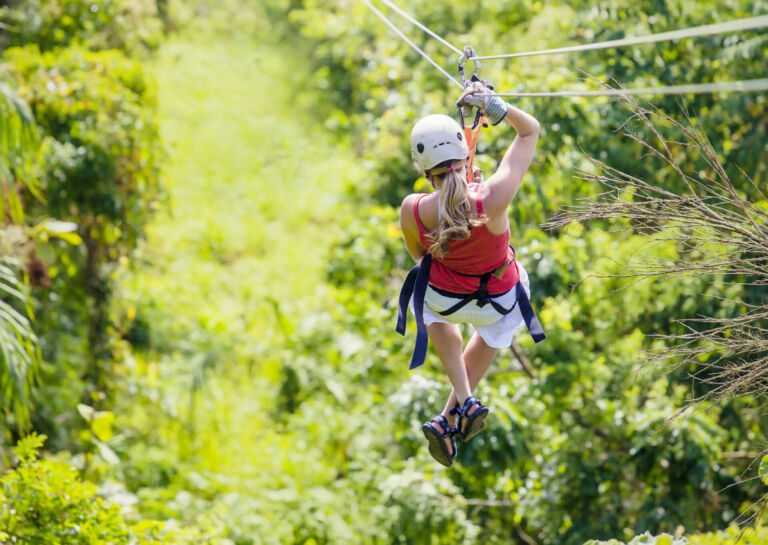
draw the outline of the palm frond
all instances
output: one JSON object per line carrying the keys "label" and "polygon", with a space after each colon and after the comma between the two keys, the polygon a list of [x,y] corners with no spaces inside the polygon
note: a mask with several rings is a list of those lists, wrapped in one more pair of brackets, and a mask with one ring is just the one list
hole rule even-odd
{"label": "palm frond", "polygon": [[30,391],[35,383],[39,361],[39,349],[37,339],[31,325],[33,317],[30,299],[23,284],[14,271],[16,261],[9,258],[0,258],[0,408],[3,412],[13,414],[17,427],[24,428],[29,424]]}
{"label": "palm frond", "polygon": [[0,223],[8,215],[13,222],[22,222],[23,212],[21,200],[17,191],[17,184],[37,198],[41,198],[39,184],[35,174],[40,139],[34,117],[29,106],[9,85],[0,80]]}

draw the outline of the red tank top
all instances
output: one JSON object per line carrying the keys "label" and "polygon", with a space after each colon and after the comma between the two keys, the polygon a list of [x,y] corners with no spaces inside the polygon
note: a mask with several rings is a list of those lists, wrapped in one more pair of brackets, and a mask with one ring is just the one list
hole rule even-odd
{"label": "red tank top", "polygon": [[[470,230],[470,237],[465,240],[453,240],[446,255],[441,258],[433,257],[430,275],[430,284],[437,288],[459,294],[468,294],[478,290],[480,283],[480,278],[462,275],[482,275],[499,267],[506,261],[512,261],[501,279],[492,276],[488,283],[488,292],[493,295],[504,293],[516,285],[519,279],[519,274],[512,249],[509,245],[510,235],[509,228],[505,233],[497,235],[489,231],[487,225],[483,224]],[[413,212],[418,228],[420,242],[423,248],[428,249],[432,243],[432,238],[422,223],[418,213],[418,203],[429,194],[421,194],[414,201]],[[481,187],[478,187],[477,198],[477,212],[479,217],[483,214]]]}

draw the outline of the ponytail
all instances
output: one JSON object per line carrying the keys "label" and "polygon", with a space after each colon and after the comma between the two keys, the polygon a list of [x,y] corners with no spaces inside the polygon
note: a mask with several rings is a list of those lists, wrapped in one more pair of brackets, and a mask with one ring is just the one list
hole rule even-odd
{"label": "ponytail", "polygon": [[451,161],[449,165],[441,164],[436,168],[448,167],[440,187],[439,202],[439,218],[438,225],[430,234],[432,241],[428,252],[437,257],[443,257],[450,250],[450,243],[454,240],[467,240],[470,236],[470,229],[485,223],[485,217],[470,219],[472,207],[468,197],[468,189],[466,181],[454,168],[459,168],[464,161],[462,160],[457,162]]}

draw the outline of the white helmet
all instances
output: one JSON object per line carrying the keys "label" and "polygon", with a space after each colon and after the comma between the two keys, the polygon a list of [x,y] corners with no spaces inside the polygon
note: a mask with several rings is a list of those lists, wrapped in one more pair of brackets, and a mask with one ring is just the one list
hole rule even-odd
{"label": "white helmet", "polygon": [[441,114],[432,114],[418,121],[413,128],[411,134],[411,151],[413,159],[419,167],[426,171],[445,161],[464,159],[468,158],[468,148],[463,131],[457,122],[449,116]]}

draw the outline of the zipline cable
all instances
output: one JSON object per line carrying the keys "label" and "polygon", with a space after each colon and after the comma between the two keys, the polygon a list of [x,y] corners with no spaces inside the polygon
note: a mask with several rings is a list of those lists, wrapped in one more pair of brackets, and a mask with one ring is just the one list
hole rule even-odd
{"label": "zipline cable", "polygon": [[497,97],[568,97],[591,96],[650,95],[691,94],[730,92],[743,92],[768,91],[768,78],[699,84],[690,84],[656,87],[620,89],[609,89],[590,91],[577,91],[529,93],[494,93]]}
{"label": "zipline cable", "polygon": [[403,10],[394,4],[389,0],[382,0],[380,1],[408,20],[427,34],[460,55],[462,55],[462,51],[448,42]]}
{"label": "zipline cable", "polygon": [[671,41],[724,33],[764,28],[768,26],[768,15],[754,17],[735,20],[723,23],[719,23],[665,32],[644,36],[627,38],[589,44],[536,51],[486,56],[475,56],[467,60],[485,60],[565,53],[595,50],[667,41]]}
{"label": "zipline cable", "polygon": [[363,0],[367,7],[372,11],[399,36],[409,45],[436,68],[460,89],[464,88],[460,82],[454,78],[443,68],[426,53],[416,45],[396,26],[383,14],[374,6],[371,4],[370,0]]}
{"label": "zipline cable", "polygon": [[[699,84],[690,84],[629,89],[609,89],[586,91],[495,93],[498,97],[565,97],[598,96],[694,94],[708,93],[768,91],[768,78]],[[757,17],[657,34],[644,37],[624,39],[572,47],[516,54],[495,56],[474,56],[466,60],[478,60],[533,55],[538,55],[596,49],[680,39],[718,33],[768,27],[768,16]],[[368,0],[363,0],[367,7],[372,11],[403,40],[436,68],[456,86],[463,89],[463,85],[452,76],[426,53],[412,42],[409,38]],[[398,8],[388,0],[381,1],[408,19],[430,35],[457,52],[461,52],[429,29]]]}

